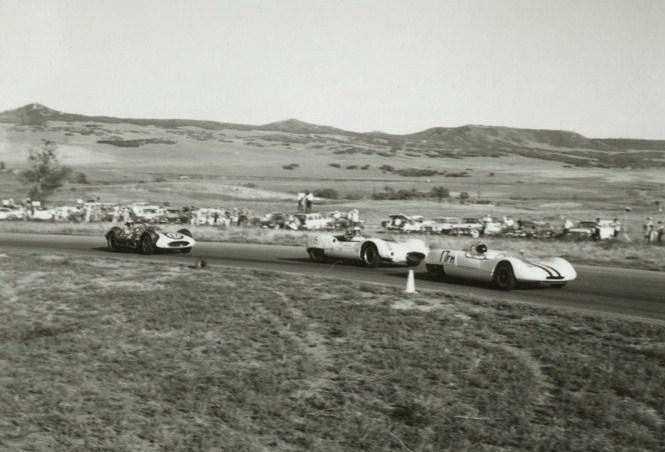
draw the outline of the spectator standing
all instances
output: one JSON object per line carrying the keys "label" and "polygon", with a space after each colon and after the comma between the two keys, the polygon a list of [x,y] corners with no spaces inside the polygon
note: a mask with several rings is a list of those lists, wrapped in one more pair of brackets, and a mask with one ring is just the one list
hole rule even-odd
{"label": "spectator standing", "polygon": [[621,224],[618,218],[614,218],[612,224],[613,230],[613,234],[614,238],[618,238],[619,235],[621,231]]}
{"label": "spectator standing", "polygon": [[643,229],[644,229],[644,235],[646,243],[650,243],[651,241],[651,236],[654,229],[654,225],[651,217],[647,217],[645,221]]}
{"label": "spectator standing", "polygon": [[297,211],[300,212],[304,211],[304,209],[306,194],[302,192],[299,192],[298,194],[297,205]]}
{"label": "spectator standing", "polygon": [[593,240],[600,240],[601,238],[601,227],[600,218],[596,218],[594,228]]}
{"label": "spectator standing", "polygon": [[656,229],[657,239],[656,237],[657,242],[659,245],[663,243],[663,237],[665,234],[665,224],[660,219],[657,223]]}
{"label": "spectator standing", "polygon": [[305,196],[305,212],[310,213],[312,209],[314,198],[314,196],[312,192],[308,191]]}

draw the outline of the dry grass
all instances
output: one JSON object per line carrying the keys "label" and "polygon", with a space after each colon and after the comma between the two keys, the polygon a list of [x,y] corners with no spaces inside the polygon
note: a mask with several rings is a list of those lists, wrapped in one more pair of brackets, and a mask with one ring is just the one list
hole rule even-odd
{"label": "dry grass", "polygon": [[407,298],[395,288],[268,272],[221,268],[194,270],[182,265],[113,258],[95,259],[14,252],[0,255],[0,336],[4,344],[0,351],[0,449],[42,451],[197,451],[201,450],[274,451],[621,450],[660,451],[665,443],[664,419],[665,329],[661,325],[558,313],[546,309],[426,292]]}

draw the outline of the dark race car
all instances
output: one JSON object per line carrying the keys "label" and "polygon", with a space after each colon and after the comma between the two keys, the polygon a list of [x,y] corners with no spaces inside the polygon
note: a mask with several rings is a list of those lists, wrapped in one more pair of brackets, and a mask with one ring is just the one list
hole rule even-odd
{"label": "dark race car", "polygon": [[110,251],[116,251],[126,249],[135,250],[147,255],[153,254],[158,251],[172,250],[188,254],[196,243],[190,231],[186,229],[181,229],[176,232],[169,232],[161,231],[160,228],[153,225],[139,224],[128,224],[124,229],[116,226],[111,229],[106,235],[107,244]]}

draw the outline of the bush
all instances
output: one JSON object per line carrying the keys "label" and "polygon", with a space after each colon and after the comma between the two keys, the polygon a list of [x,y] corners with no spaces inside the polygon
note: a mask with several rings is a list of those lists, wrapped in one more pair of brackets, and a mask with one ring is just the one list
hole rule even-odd
{"label": "bush", "polygon": [[430,191],[430,196],[439,200],[450,197],[450,193],[448,189],[446,187],[440,186],[435,186],[437,187],[433,187]]}
{"label": "bush", "polygon": [[410,177],[427,177],[434,176],[440,174],[440,172],[436,170],[428,169],[407,168],[394,171],[401,176]]}
{"label": "bush", "polygon": [[291,164],[283,165],[282,167],[283,169],[288,170],[292,170],[300,166],[296,163],[289,163]]}
{"label": "bush", "polygon": [[88,182],[87,177],[84,173],[80,172],[76,172],[73,176],[72,175],[71,182],[79,184],[89,184],[89,180]]}
{"label": "bush", "polygon": [[345,169],[350,170],[354,170],[358,169],[357,165],[349,165],[345,167],[347,168]]}
{"label": "bush", "polygon": [[342,166],[338,163],[330,163],[329,166],[335,168],[340,169],[341,167]]}

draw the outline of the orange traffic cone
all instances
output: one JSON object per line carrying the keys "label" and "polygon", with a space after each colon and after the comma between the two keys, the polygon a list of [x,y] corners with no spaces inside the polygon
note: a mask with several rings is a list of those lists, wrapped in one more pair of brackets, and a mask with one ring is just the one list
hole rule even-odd
{"label": "orange traffic cone", "polygon": [[413,294],[416,293],[414,271],[411,269],[408,274],[407,282],[406,286],[405,293],[409,294]]}

